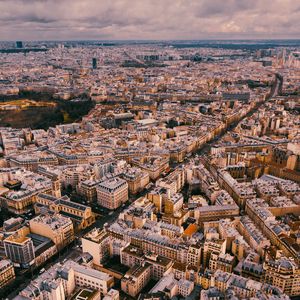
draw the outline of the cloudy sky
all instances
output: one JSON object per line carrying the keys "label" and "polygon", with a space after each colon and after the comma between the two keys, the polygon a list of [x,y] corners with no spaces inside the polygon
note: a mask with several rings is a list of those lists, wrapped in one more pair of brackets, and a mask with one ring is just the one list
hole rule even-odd
{"label": "cloudy sky", "polygon": [[50,39],[54,40],[75,39],[204,39],[222,38],[226,39],[237,38],[300,38],[300,0],[0,0],[0,40],[43,40]]}

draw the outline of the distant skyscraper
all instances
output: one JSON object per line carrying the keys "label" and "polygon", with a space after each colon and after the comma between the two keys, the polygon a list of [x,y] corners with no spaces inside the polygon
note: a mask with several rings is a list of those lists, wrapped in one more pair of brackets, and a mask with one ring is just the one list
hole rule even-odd
{"label": "distant skyscraper", "polygon": [[97,68],[97,60],[98,59],[94,58],[92,60],[92,68],[95,69]]}
{"label": "distant skyscraper", "polygon": [[23,48],[23,42],[21,41],[16,41],[16,48]]}

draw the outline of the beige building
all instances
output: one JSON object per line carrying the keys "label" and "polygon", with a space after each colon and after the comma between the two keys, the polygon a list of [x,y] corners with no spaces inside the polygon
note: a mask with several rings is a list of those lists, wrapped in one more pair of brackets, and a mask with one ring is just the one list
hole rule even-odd
{"label": "beige building", "polygon": [[109,289],[113,287],[114,283],[114,278],[110,275],[107,274],[103,272],[98,271],[88,267],[76,264],[75,263],[70,261],[71,268],[74,270],[74,277],[76,286],[85,287],[91,288],[100,291],[101,295],[105,295],[108,293]]}
{"label": "beige building", "polygon": [[151,264],[151,279],[158,280],[163,277],[164,274],[170,270],[173,264],[172,260],[153,253],[147,253],[145,254],[143,250],[137,247],[131,246],[133,245],[129,245],[123,248],[121,252],[121,263],[131,268],[138,265],[143,265],[145,262]]}
{"label": "beige building", "polygon": [[234,217],[239,215],[239,207],[235,204],[230,204],[226,205],[213,205],[198,207],[194,210],[194,215],[196,220],[201,224],[204,222],[206,222],[218,220],[223,218],[227,218]]}
{"label": "beige building", "polygon": [[110,179],[99,184],[97,188],[97,200],[100,205],[107,208],[112,210],[117,208],[127,201],[128,199],[128,183],[124,180],[120,178],[116,177],[112,179]]}
{"label": "beige building", "polygon": [[24,168],[30,171],[37,171],[38,167],[44,165],[48,166],[54,165],[58,165],[58,160],[56,156],[52,154],[45,152],[39,151],[35,151],[32,155],[28,156],[20,154],[21,155],[12,156],[8,159],[9,165],[12,167],[17,167]]}
{"label": "beige building", "polygon": [[51,195],[45,194],[38,194],[34,208],[36,213],[41,213],[46,208],[53,212],[66,216],[72,220],[74,226],[74,230],[80,230],[84,229],[89,226],[95,222],[95,216],[92,211],[91,207],[70,201],[70,199],[66,196],[60,197],[58,198]]}
{"label": "beige building", "polygon": [[183,204],[183,195],[180,193],[174,193],[172,194],[170,189],[167,189],[163,187],[156,187],[156,188],[151,191],[151,192],[147,194],[147,198],[156,206],[158,212],[162,212],[168,215],[173,216],[175,212],[177,212],[182,208]]}
{"label": "beige building", "polygon": [[77,191],[80,195],[84,197],[87,202],[90,203],[96,202],[97,198],[97,187],[99,183],[99,181],[92,180],[88,179],[89,180],[82,181],[78,183],[77,187]]}
{"label": "beige building", "polygon": [[190,295],[194,288],[194,282],[192,282],[188,280],[184,279],[180,279],[178,282],[178,293],[184,297],[186,298],[186,297]]}
{"label": "beige building", "polygon": [[145,157],[133,158],[131,161],[132,164],[146,171],[149,175],[151,180],[155,180],[165,171],[169,168],[169,161],[167,158],[163,158],[159,156],[143,156]]}
{"label": "beige building", "polygon": [[140,292],[147,284],[150,280],[151,274],[151,265],[147,263],[144,263],[146,264],[140,266],[140,265],[135,266],[130,269],[121,280],[121,289],[127,294],[133,297],[136,297]]}
{"label": "beige building", "polygon": [[145,186],[149,183],[150,179],[149,174],[145,171],[138,168],[132,168],[128,170],[126,170],[123,175],[122,173],[122,178],[127,181],[128,185],[129,191],[132,194],[136,194],[144,189]]}
{"label": "beige building", "polygon": [[15,274],[13,265],[10,260],[6,259],[2,259],[4,260],[0,260],[0,288],[2,288],[8,284],[15,278]]}
{"label": "beige building", "polygon": [[237,299],[246,299],[257,298],[259,294],[260,297],[267,298],[264,294],[269,296],[270,299],[275,297],[271,297],[275,294],[277,299],[290,299],[286,295],[280,292],[280,290],[275,288],[274,286],[266,285],[264,283],[230,273],[221,271],[222,270],[216,270],[214,274],[212,275],[211,280],[211,287],[216,287],[220,291],[224,293],[229,289],[233,291]]}
{"label": "beige building", "polygon": [[103,299],[104,300],[119,300],[120,296],[119,298],[119,291],[114,289],[110,289],[108,293],[107,293]]}
{"label": "beige building", "polygon": [[183,168],[178,168],[175,170],[167,176],[156,181],[156,186],[162,187],[170,190],[170,194],[172,195],[178,193],[184,185],[186,180],[185,171]]}
{"label": "beige building", "polygon": [[222,253],[225,254],[226,252],[226,240],[220,239],[212,239],[210,240],[206,240],[203,247],[203,251],[202,262],[205,267],[209,265],[209,263],[211,256],[212,253],[217,253],[218,255]]}
{"label": "beige building", "polygon": [[59,250],[63,248],[74,240],[74,229],[72,221],[68,218],[61,215],[57,213],[52,216],[50,215],[40,215],[30,220],[29,224],[31,232],[47,237],[53,241]]}
{"label": "beige building", "polygon": [[110,256],[110,244],[112,243],[112,239],[108,233],[97,228],[95,228],[95,229],[91,231],[84,236],[83,236],[81,240],[82,242],[82,250],[83,252],[87,252],[93,256],[93,263],[96,265],[101,265],[102,262]]}
{"label": "beige building", "polygon": [[218,254],[216,253],[211,253],[209,264],[209,269],[213,271],[217,270],[217,269],[222,271],[225,272],[231,273],[233,271],[234,261],[234,257],[227,253],[223,254],[223,253]]}
{"label": "beige building", "polygon": [[142,197],[140,198],[139,198],[126,209],[121,212],[119,216],[119,218],[133,223],[133,227],[136,228],[142,228],[147,221],[147,220],[151,220],[151,221],[155,220],[155,216],[154,211],[155,208],[152,202],[146,198]]}
{"label": "beige building", "polygon": [[60,188],[55,180],[53,181],[45,176],[37,174],[27,170],[16,168],[2,168],[0,174],[0,205],[7,207],[9,211],[15,214],[20,214],[25,213],[32,209],[37,197],[38,193],[55,194],[60,194]]}
{"label": "beige building", "polygon": [[24,227],[14,234],[6,238],[3,242],[6,256],[9,258],[16,267],[27,268],[35,263],[35,255],[33,242],[30,238],[26,236],[29,232],[29,228]]}
{"label": "beige building", "polygon": [[[88,295],[91,296],[87,299],[100,299],[100,295],[104,297],[114,285],[114,281],[113,277],[103,272],[95,270],[89,267],[81,265],[73,261],[69,260],[63,264],[56,264],[35,279],[24,289],[20,293],[21,298],[26,300],[37,299],[62,300],[71,299],[71,296],[78,290],[86,289],[90,293],[84,293],[80,296]],[[87,298],[80,297],[81,300]]]}
{"label": "beige building", "polygon": [[202,248],[200,244],[198,242],[197,244],[191,245],[189,247],[188,251],[187,262],[193,266],[199,267],[201,263],[201,256]]}
{"label": "beige building", "polygon": [[270,260],[265,262],[263,266],[264,270],[264,281],[281,289],[285,293],[290,296],[295,296],[300,294],[300,268],[292,259],[283,257],[277,260]]}

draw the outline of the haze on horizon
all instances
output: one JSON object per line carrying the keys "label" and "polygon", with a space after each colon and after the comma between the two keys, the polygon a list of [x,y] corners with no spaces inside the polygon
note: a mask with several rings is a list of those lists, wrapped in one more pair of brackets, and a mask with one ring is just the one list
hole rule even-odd
{"label": "haze on horizon", "polygon": [[300,2],[292,0],[109,0],[0,0],[0,40],[76,40],[80,39],[125,40],[141,39],[145,40],[182,39],[279,39],[300,38]]}

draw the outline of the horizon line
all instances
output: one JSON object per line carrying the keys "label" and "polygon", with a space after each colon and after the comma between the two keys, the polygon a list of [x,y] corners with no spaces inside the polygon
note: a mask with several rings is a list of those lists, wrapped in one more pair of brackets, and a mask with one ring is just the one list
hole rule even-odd
{"label": "horizon line", "polygon": [[300,41],[300,37],[296,37],[298,38],[214,38],[192,39],[92,39],[94,38],[88,39],[44,39],[46,40],[38,39],[25,39],[5,40],[1,40],[0,38],[0,42],[14,42],[18,41],[29,42],[49,42],[66,41],[70,42],[81,41],[92,41],[115,42],[168,42],[172,41],[177,42],[188,42],[211,41]]}

